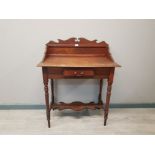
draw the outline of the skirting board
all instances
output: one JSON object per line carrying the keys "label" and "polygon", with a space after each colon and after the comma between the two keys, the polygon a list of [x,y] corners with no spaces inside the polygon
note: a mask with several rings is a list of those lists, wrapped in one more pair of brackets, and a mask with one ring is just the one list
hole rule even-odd
{"label": "skirting board", "polygon": [[[19,109],[24,110],[38,110],[45,109],[45,105],[43,104],[5,104],[7,105],[3,104],[0,104],[0,110],[21,110]],[[117,103],[111,103],[110,106],[110,108],[155,108],[155,103],[134,103],[136,104],[132,103],[123,103],[125,104],[121,103],[119,104]]]}

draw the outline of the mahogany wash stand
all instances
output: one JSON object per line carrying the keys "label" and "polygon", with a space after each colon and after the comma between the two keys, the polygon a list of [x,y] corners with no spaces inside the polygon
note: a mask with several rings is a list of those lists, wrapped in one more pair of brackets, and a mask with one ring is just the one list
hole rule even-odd
{"label": "mahogany wash stand", "polygon": [[[115,67],[120,67],[120,65],[116,63],[109,52],[109,48],[107,43],[103,41],[98,43],[97,40],[90,41],[84,38],[71,38],[67,40],[58,40],[58,42],[51,41],[46,44],[46,51],[43,60],[37,65],[42,68],[44,86],[45,94],[46,110],[48,125],[50,128],[50,113],[51,109],[57,109],[61,110],[66,109],[70,109],[78,111],[85,109],[85,108],[94,110],[97,109],[104,109],[104,125],[106,125],[108,115],[110,98],[111,94],[112,86],[114,75]],[[54,79],[99,79],[99,88],[98,103],[91,102],[89,103],[84,103],[77,101],[70,103],[59,102],[61,103],[55,103],[54,96]],[[105,105],[102,100],[102,91],[103,79],[107,79],[107,88]],[[49,95],[48,82],[50,78],[51,84],[51,102],[49,102]]]}

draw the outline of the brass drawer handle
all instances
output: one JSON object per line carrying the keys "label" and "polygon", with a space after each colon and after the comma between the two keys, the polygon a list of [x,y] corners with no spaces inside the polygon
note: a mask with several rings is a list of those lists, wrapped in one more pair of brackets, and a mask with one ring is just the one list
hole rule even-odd
{"label": "brass drawer handle", "polygon": [[74,71],[74,75],[78,74],[76,73],[78,72]]}
{"label": "brass drawer handle", "polygon": [[82,71],[81,70],[80,75],[84,75],[84,72]]}

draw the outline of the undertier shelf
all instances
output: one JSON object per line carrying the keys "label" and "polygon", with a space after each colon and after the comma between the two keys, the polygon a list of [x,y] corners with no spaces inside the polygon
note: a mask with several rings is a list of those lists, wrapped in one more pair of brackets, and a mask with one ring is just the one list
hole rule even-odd
{"label": "undertier shelf", "polygon": [[59,109],[57,110],[71,109],[77,111],[83,110],[86,109],[96,110],[97,109],[103,109],[103,106],[104,108],[102,101],[101,103],[97,103],[93,102],[85,103],[78,101],[77,101],[70,103],[66,103],[62,102],[56,103],[51,104],[51,105],[50,109],[54,109],[52,110]]}

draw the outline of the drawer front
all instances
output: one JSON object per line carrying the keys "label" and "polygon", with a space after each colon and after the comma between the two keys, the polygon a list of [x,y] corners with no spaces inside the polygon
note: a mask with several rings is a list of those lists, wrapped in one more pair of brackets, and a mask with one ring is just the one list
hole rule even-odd
{"label": "drawer front", "polygon": [[63,74],[65,77],[93,77],[94,75],[94,71],[90,69],[79,69],[81,70],[77,69],[64,69]]}
{"label": "drawer front", "polygon": [[69,68],[63,67],[48,67],[48,78],[58,79],[65,78],[108,78],[109,74],[110,74],[111,68],[73,68],[67,67]]}

